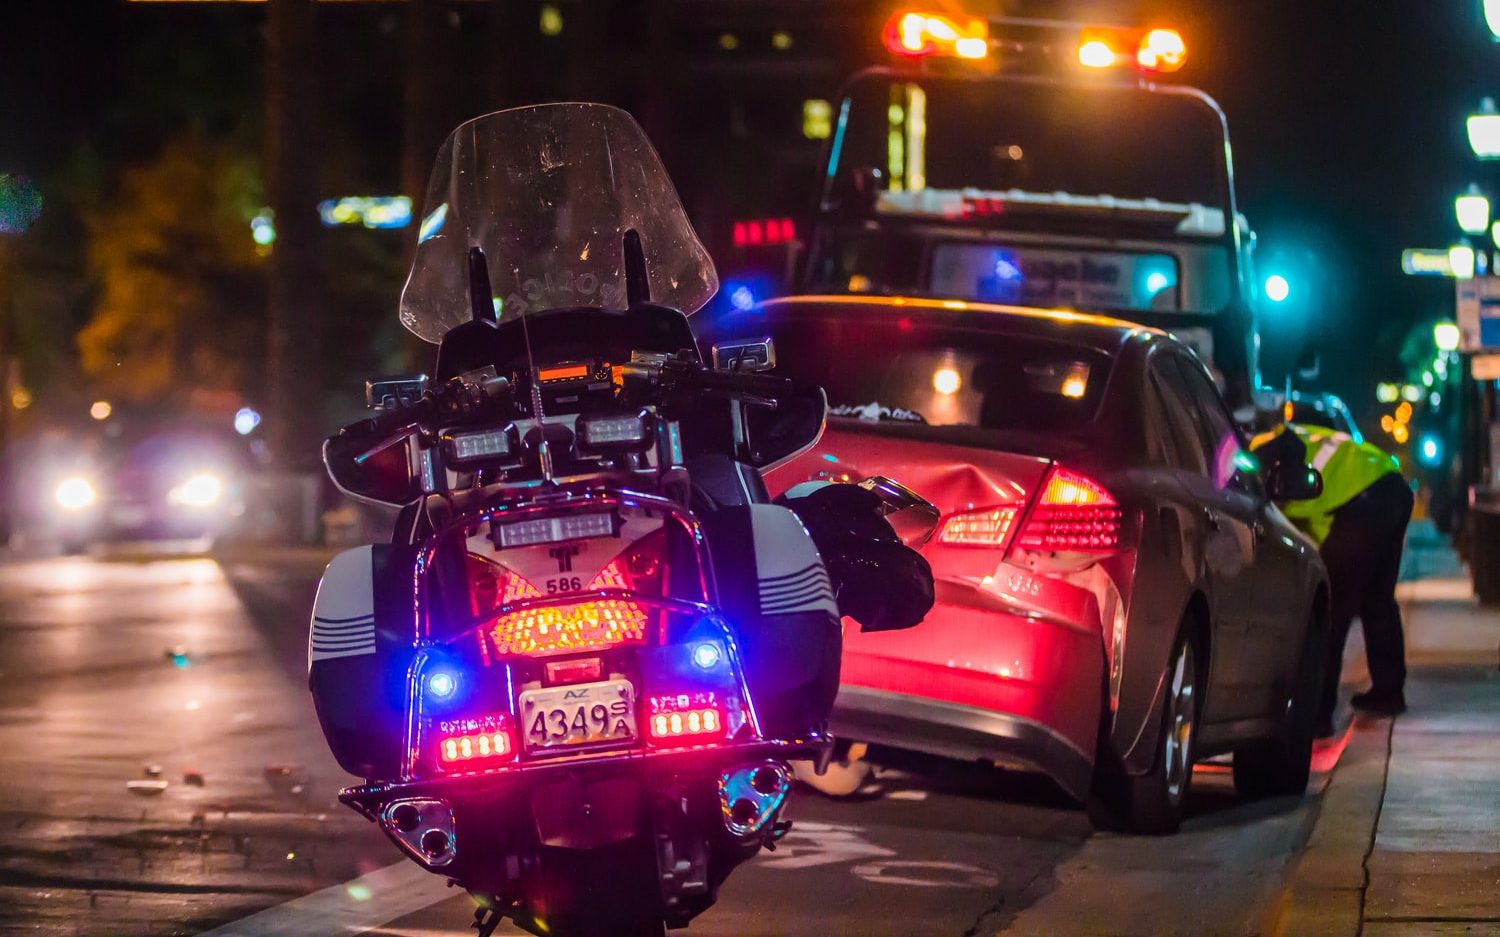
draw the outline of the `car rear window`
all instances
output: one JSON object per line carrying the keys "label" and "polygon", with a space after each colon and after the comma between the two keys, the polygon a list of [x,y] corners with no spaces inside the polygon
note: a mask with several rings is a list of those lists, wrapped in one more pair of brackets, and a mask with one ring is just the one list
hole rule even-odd
{"label": "car rear window", "polygon": [[963,324],[944,325],[927,318],[917,319],[853,309],[784,318],[769,329],[775,340],[779,372],[798,381],[819,384],[827,390],[831,419],[877,424],[901,424],[1079,435],[1096,417],[1112,361],[1109,355],[1081,344]]}

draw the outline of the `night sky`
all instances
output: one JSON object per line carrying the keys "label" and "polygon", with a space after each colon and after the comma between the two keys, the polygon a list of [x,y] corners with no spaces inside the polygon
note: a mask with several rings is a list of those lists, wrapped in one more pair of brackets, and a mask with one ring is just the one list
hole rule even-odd
{"label": "night sky", "polygon": [[[1374,380],[1398,378],[1398,343],[1414,323],[1452,314],[1451,284],[1441,280],[1414,281],[1400,275],[1399,252],[1409,246],[1445,247],[1458,238],[1451,198],[1469,182],[1500,183],[1468,150],[1462,118],[1487,94],[1500,96],[1500,46],[1489,41],[1476,0],[1227,0],[1219,2],[1066,3],[1016,0],[1017,12],[1090,15],[1128,22],[1137,11],[1154,23],[1180,24],[1190,46],[1189,79],[1218,98],[1230,118],[1242,208],[1260,236],[1263,273],[1281,269],[1301,292],[1263,323],[1266,377],[1278,383],[1289,360],[1311,340],[1322,348],[1326,382],[1360,411],[1369,412]],[[0,171],[54,178],[87,142],[93,172],[107,178],[115,164],[150,153],[173,128],[186,121],[230,128],[258,104],[260,38],[255,14],[197,5],[167,11],[102,0],[7,0],[0,22]],[[365,92],[335,103],[363,125],[394,135],[400,105],[395,63],[387,52],[362,55],[356,31],[335,49],[342,72],[365,70]],[[370,156],[360,172],[376,177],[394,168],[395,138],[370,139]],[[885,4],[871,4],[871,23],[879,24]]]}

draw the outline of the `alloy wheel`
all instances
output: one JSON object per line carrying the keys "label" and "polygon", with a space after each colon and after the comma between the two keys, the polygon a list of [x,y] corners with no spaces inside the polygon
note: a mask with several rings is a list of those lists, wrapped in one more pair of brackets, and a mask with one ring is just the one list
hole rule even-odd
{"label": "alloy wheel", "polygon": [[1168,797],[1174,805],[1180,803],[1192,770],[1192,747],[1196,713],[1196,666],[1192,643],[1185,639],[1180,646],[1172,667],[1171,678],[1171,691],[1167,704],[1169,708],[1163,751]]}

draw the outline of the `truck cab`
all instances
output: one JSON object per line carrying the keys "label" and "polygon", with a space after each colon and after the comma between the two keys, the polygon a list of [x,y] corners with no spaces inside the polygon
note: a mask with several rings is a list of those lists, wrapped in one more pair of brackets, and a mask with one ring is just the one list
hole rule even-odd
{"label": "truck cab", "polygon": [[1258,338],[1254,316],[1253,233],[1237,207],[1227,122],[1218,104],[1202,91],[1165,80],[1186,58],[1177,33],[1047,21],[961,20],[907,10],[894,16],[884,35],[898,63],[860,71],[844,87],[800,284],[803,293],[885,295],[1054,308],[1102,313],[1170,331],[1199,351],[1236,407],[1250,407],[1258,380]]}

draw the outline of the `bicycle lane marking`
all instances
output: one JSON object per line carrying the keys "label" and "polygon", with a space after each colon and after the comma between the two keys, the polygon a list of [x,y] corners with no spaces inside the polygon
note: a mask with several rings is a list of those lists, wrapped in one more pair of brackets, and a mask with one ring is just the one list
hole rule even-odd
{"label": "bicycle lane marking", "polygon": [[862,862],[849,870],[851,875],[873,884],[912,887],[945,887],[992,888],[998,885],[999,877],[988,869],[961,862],[897,859],[897,851],[868,840],[862,827],[802,821],[796,823],[769,858],[756,863],[758,868],[780,871],[796,870],[874,859],[883,861]]}

